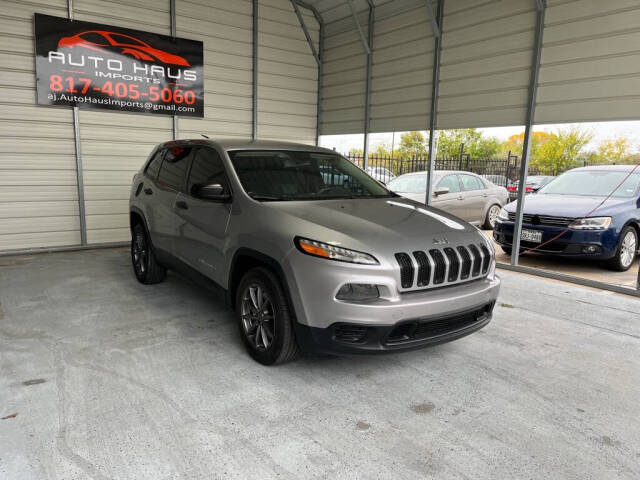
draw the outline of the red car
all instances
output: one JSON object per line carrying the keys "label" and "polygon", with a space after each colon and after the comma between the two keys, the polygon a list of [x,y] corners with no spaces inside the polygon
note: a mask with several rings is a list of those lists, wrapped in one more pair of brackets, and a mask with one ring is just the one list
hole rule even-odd
{"label": "red car", "polygon": [[146,43],[134,37],[124,34],[100,30],[82,32],[70,37],[64,37],[59,40],[58,47],[81,47],[98,51],[112,51],[123,55],[127,55],[139,60],[150,61],[159,61],[166,64],[177,65],[189,67],[190,65],[183,57],[166,52],[152,47]]}

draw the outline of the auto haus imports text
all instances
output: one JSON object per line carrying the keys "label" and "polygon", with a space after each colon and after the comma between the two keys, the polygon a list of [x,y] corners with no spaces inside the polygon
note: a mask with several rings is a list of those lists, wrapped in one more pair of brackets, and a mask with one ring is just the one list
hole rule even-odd
{"label": "auto haus imports text", "polygon": [[[85,95],[96,93],[121,99],[136,100],[149,100],[153,102],[171,103],[193,105],[196,101],[196,95],[193,90],[179,88],[189,86],[180,82],[197,82],[198,72],[192,69],[185,69],[178,67],[142,64],[135,61],[128,62],[92,55],[76,55],[54,51],[48,51],[48,63],[59,67],[61,73],[67,72],[74,75],[51,74],[49,78],[49,87],[52,92]],[[86,74],[86,69],[92,69],[93,73],[88,76],[76,76],[80,74]],[[176,88],[160,87],[167,83]]]}

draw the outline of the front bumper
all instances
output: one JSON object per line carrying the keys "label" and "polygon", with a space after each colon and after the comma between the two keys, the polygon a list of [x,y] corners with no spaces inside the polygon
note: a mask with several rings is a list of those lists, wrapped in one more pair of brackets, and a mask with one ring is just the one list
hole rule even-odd
{"label": "front bumper", "polygon": [[298,324],[296,330],[297,341],[304,352],[319,354],[369,354],[413,350],[456,340],[479,330],[490,322],[495,301],[475,308],[438,317],[418,318],[400,322],[394,325],[356,325],[336,322],[327,328],[310,327]]}
{"label": "front bumper", "polygon": [[[603,230],[568,230],[555,240],[538,248],[539,244],[525,241],[521,241],[521,248],[528,249],[535,248],[534,252],[577,258],[608,259],[614,256],[617,246],[617,236],[614,228]],[[511,247],[513,242],[514,222],[500,220],[496,222],[493,232],[493,239],[502,246]],[[523,223],[522,227],[526,229],[542,231],[542,243],[546,242],[559,235],[567,228],[543,225],[532,225]],[[589,247],[596,251],[588,251]]]}

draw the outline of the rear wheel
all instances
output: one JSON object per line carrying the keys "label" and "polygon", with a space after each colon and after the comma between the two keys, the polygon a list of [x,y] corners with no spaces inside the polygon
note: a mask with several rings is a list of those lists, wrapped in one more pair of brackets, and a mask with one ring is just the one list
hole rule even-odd
{"label": "rear wheel", "polygon": [[483,226],[484,230],[493,230],[497,219],[501,209],[501,205],[495,204],[488,209]]}
{"label": "rear wheel", "polygon": [[626,271],[631,267],[635,259],[638,246],[638,235],[635,229],[631,226],[627,226],[622,231],[619,243],[616,250],[615,256],[608,261],[608,266],[614,270],[619,271]]}
{"label": "rear wheel", "polygon": [[512,248],[510,247],[501,246],[501,248],[505,254],[510,255],[511,255],[512,251]]}
{"label": "rear wheel", "polygon": [[269,269],[257,267],[248,271],[241,280],[236,295],[236,309],[241,337],[246,349],[253,359],[264,365],[280,364],[294,359],[299,356],[299,349],[294,335],[291,312],[283,289],[278,279]]}
{"label": "rear wheel", "polygon": [[166,269],[158,263],[153,252],[152,246],[145,228],[140,222],[134,226],[132,234],[131,251],[132,265],[137,279],[140,283],[147,284],[153,284],[161,282],[166,278]]}

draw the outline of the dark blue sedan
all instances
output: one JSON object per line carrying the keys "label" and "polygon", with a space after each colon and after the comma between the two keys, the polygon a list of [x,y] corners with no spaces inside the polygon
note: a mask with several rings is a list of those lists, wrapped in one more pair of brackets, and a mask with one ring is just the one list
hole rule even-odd
{"label": "dark blue sedan", "polygon": [[[535,248],[535,252],[569,257],[605,260],[610,267],[619,271],[628,270],[633,263],[638,249],[640,233],[640,168],[630,174],[635,166],[596,166],[573,169],[561,175],[535,193],[525,196],[521,237],[521,247],[524,251]],[[516,207],[516,201],[505,206],[500,212],[493,233],[494,238],[506,253],[511,254]]]}

